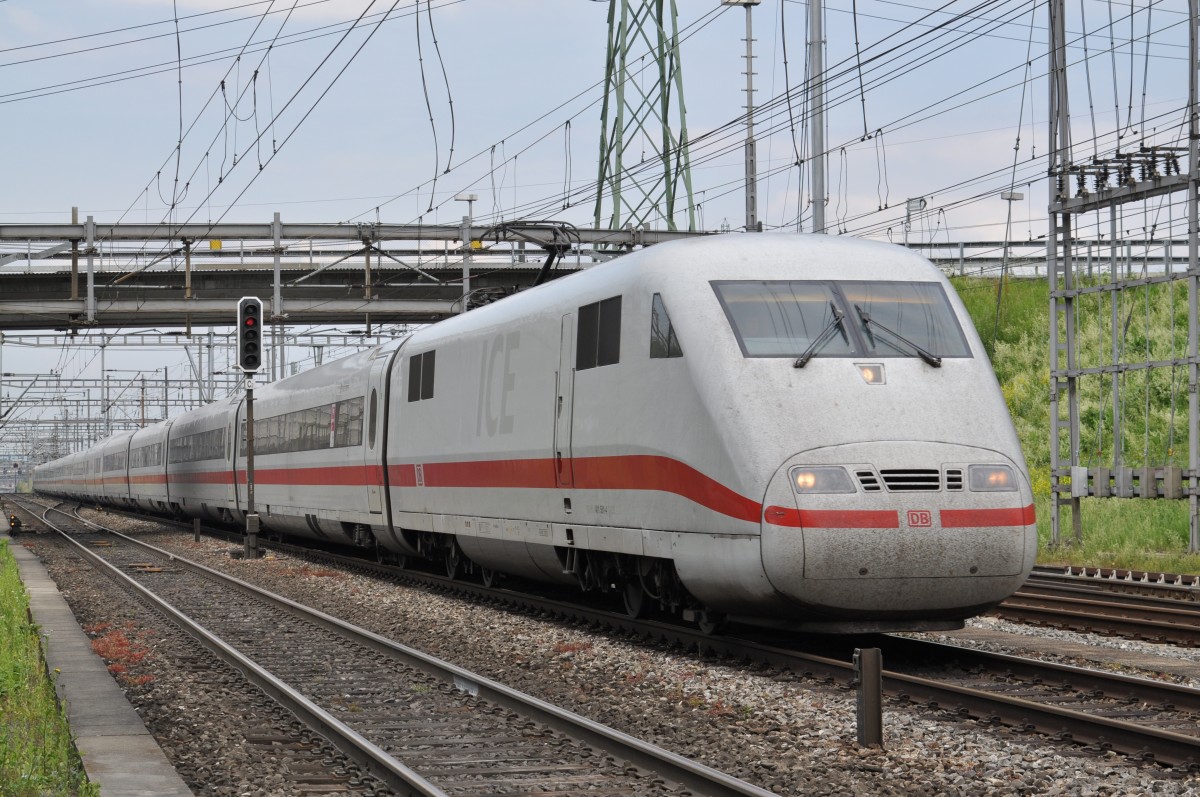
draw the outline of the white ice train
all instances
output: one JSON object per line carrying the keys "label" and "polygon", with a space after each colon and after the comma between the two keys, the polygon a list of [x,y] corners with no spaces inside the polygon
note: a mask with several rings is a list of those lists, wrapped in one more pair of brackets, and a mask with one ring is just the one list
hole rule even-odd
{"label": "white ice train", "polygon": [[[487,583],[504,574],[616,592],[633,615],[655,607],[711,627],[730,617],[767,625],[834,632],[955,627],[1016,591],[1034,564],[1037,540],[1031,486],[1013,426],[983,347],[954,291],[931,263],[898,247],[831,236],[722,235],[654,246],[424,328],[399,343],[354,355],[255,390],[255,507],[266,531],[374,547],[388,555],[443,560],[448,574],[478,571]],[[40,467],[34,475],[37,491],[243,524],[246,505],[244,402],[237,396]]]}

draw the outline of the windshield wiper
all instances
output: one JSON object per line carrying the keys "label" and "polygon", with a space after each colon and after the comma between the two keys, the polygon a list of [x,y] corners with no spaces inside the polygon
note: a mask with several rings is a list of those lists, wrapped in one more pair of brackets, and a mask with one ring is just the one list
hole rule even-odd
{"label": "windshield wiper", "polygon": [[854,307],[862,322],[863,328],[874,346],[874,339],[870,331],[870,326],[872,325],[912,348],[922,360],[934,368],[941,367],[942,358],[929,352],[912,341],[871,318],[870,314],[855,303]]}
{"label": "windshield wiper", "polygon": [[829,304],[833,314],[833,318],[805,351],[794,363],[794,368],[803,368],[815,355],[819,348],[832,338],[832,333],[836,330],[840,330],[845,339],[846,334],[843,324],[844,313],[838,308],[834,301],[830,300]]}

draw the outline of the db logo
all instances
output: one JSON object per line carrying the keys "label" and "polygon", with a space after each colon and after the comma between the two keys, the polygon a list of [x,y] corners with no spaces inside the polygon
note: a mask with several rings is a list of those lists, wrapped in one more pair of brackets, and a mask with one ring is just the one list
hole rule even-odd
{"label": "db logo", "polygon": [[910,528],[931,527],[933,524],[931,511],[927,510],[908,510],[907,515],[907,523]]}

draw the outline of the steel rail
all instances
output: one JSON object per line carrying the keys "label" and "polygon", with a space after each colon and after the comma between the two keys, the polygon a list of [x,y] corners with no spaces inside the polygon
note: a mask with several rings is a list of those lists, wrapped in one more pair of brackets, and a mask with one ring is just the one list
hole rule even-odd
{"label": "steel rail", "polygon": [[[352,637],[355,641],[454,686],[461,691],[519,713],[571,737],[710,797],[775,797],[773,793],[656,746],[389,639],[170,552],[83,519],[79,518],[112,536],[224,583],[251,593],[338,634]],[[273,684],[268,692],[274,697],[277,690],[290,709],[292,700],[303,701],[305,722],[311,714],[323,729],[328,721],[337,738],[330,739],[341,749],[340,738],[349,740],[351,749],[344,750],[371,774],[392,785],[388,776],[399,777],[398,785],[431,789],[411,792],[420,795],[443,795],[442,791],[350,729],[218,639],[219,655],[230,655],[254,670],[255,679],[261,678]],[[151,594],[105,562],[123,581],[133,584],[140,594]],[[373,752],[362,761],[358,745],[364,745]],[[387,760],[377,763],[374,750]],[[204,630],[189,621],[190,626],[206,634]],[[171,616],[184,617],[171,609]],[[376,771],[383,764],[383,772]]]}
{"label": "steel rail", "polygon": [[[903,703],[911,702],[1028,731],[1036,731],[1067,742],[1115,751],[1172,766],[1200,768],[1200,736],[1190,736],[1047,704],[885,669],[883,673],[883,692]],[[734,659],[760,661],[811,678],[850,684],[856,676],[852,662],[764,643],[752,635],[763,631],[749,630],[746,636],[714,636],[680,626],[651,620],[638,620],[618,613],[383,565],[352,557],[285,544],[271,543],[278,549],[301,556],[349,565],[409,582],[428,585],[460,594],[635,635],[693,648]],[[992,660],[1032,678],[1047,672],[1093,689],[1125,695],[1153,693],[1158,701],[1189,707],[1200,701],[1200,690],[1139,678],[946,645],[883,635],[879,640],[881,646],[922,644],[929,646],[931,660],[953,656]]]}
{"label": "steel rail", "polygon": [[[883,673],[884,693],[902,702],[912,702],[1028,731],[1034,731],[1069,742],[1153,760],[1172,766],[1200,767],[1200,736],[1190,736],[1047,704],[885,669]],[[749,637],[711,636],[695,630],[650,620],[634,620],[620,613],[584,607],[406,570],[400,571],[334,554],[321,554],[321,558],[355,562],[359,566],[487,599],[512,603],[553,616],[568,617],[602,627],[676,643],[736,659],[760,661],[810,677],[849,684],[855,679],[854,665],[849,661],[812,654],[764,643]],[[1200,690],[1112,673],[922,641],[935,659],[953,656],[991,661],[993,667],[1037,678],[1050,673],[1081,687],[1123,696],[1152,693],[1155,701],[1200,711]],[[916,644],[903,638],[886,636],[880,640],[886,651],[896,644]]]}
{"label": "steel rail", "polygon": [[1191,577],[1108,570],[1106,575],[1075,575],[1038,569],[1019,590],[993,612],[1004,619],[1115,635],[1194,647],[1200,646],[1200,587],[1183,583]]}
{"label": "steel rail", "polygon": [[993,613],[1002,618],[1075,629],[1115,634],[1122,636],[1195,647],[1200,646],[1200,607],[1180,608],[1149,605],[1117,596],[1094,598],[1079,598],[1044,590],[1022,589],[1003,602]]}
{"label": "steel rail", "polygon": [[1102,584],[1114,589],[1149,585],[1153,587],[1181,587],[1187,590],[1191,600],[1200,600],[1200,575],[1188,575],[1114,568],[1069,565],[1065,566],[1036,566],[1031,577],[1041,580],[1055,580],[1080,584]]}
{"label": "steel rail", "polygon": [[[450,797],[445,792],[372,743],[197,623],[76,540],[46,517],[52,511],[68,514],[51,506],[42,516],[43,521],[103,573],[119,584],[132,590],[222,660],[241,671],[248,680],[278,702],[327,739],[367,772],[400,794],[415,797]],[[177,564],[188,565],[187,561],[159,549],[154,549]],[[76,518],[90,526],[104,528],[82,518]],[[116,534],[124,540],[136,542],[125,536]]]}
{"label": "steel rail", "polygon": [[[883,673],[883,692],[903,703],[911,702],[1028,731],[1034,731],[1075,744],[1111,750],[1173,766],[1200,767],[1200,736],[1189,736],[1048,704],[886,669]],[[487,600],[504,602],[556,617],[571,618],[600,627],[695,648],[734,659],[760,661],[813,678],[851,684],[856,676],[850,661],[798,651],[746,637],[707,635],[699,631],[651,620],[636,620],[620,613],[591,608],[411,571],[397,569],[322,551],[320,559],[338,561]],[[1200,690],[1141,678],[948,645],[888,636],[879,638],[885,652],[895,645],[924,644],[933,660],[957,657],[991,661],[994,668],[1020,673],[1031,678],[1045,677],[1048,673],[1079,686],[1121,696],[1153,694],[1152,700],[1200,711]],[[290,545],[283,548],[311,556],[313,551]]]}

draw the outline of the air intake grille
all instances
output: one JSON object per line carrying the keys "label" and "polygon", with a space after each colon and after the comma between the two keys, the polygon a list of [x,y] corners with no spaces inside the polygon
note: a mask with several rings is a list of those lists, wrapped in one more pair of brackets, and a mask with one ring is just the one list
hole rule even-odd
{"label": "air intake grille", "polygon": [[948,469],[946,472],[946,491],[959,491],[963,490],[963,471],[960,469]]}
{"label": "air intake grille", "polygon": [[934,469],[895,469],[893,470],[880,470],[881,475],[889,491],[896,492],[925,491],[939,491],[941,487],[941,475],[939,471]]}
{"label": "air intake grille", "polygon": [[857,470],[856,475],[863,492],[879,492],[883,489],[878,478],[872,470]]}

